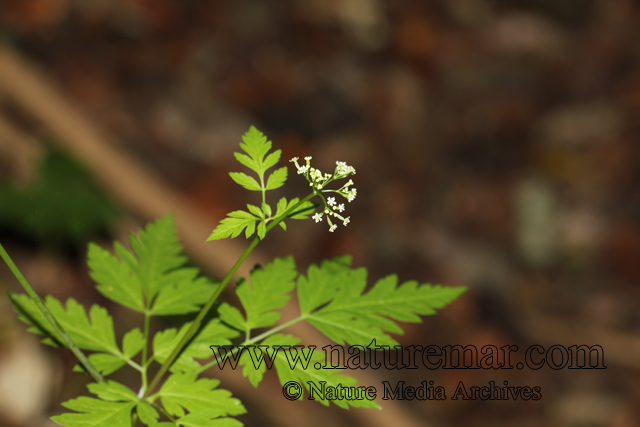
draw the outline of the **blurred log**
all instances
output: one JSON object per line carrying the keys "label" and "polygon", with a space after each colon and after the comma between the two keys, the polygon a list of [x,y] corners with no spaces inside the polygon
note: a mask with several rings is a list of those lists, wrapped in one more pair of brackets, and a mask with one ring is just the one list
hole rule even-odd
{"label": "blurred log", "polygon": [[35,173],[35,167],[43,151],[40,143],[34,138],[17,128],[6,118],[0,114],[0,156],[10,159],[11,163],[16,175],[21,180],[29,180],[33,178]]}

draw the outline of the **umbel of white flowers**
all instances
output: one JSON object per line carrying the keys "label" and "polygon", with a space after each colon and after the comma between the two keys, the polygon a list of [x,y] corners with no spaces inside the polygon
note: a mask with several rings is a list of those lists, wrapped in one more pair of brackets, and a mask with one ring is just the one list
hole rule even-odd
{"label": "umbel of white flowers", "polygon": [[354,184],[350,178],[342,187],[337,190],[326,188],[327,184],[339,179],[343,179],[356,173],[355,169],[344,162],[337,161],[333,174],[323,173],[318,169],[311,167],[310,162],[311,156],[305,157],[306,164],[301,167],[298,163],[298,157],[294,157],[289,161],[294,163],[299,174],[303,175],[307,180],[315,193],[322,198],[324,206],[323,212],[316,212],[312,217],[317,223],[322,221],[323,215],[326,215],[329,226],[329,231],[332,232],[338,227],[330,221],[332,216],[342,221],[345,227],[350,221],[350,217],[344,217],[338,213],[345,210],[344,204],[338,204],[334,197],[324,197],[323,193],[333,192],[347,199],[348,202],[352,202],[355,198],[357,194],[356,188],[348,188]]}

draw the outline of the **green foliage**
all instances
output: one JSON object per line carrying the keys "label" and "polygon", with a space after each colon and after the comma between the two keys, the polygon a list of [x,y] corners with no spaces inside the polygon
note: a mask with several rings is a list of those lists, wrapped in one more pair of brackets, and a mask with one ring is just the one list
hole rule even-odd
{"label": "green foliage", "polygon": [[44,157],[40,166],[38,179],[25,188],[7,184],[0,189],[0,224],[17,231],[29,238],[35,238],[46,243],[66,241],[70,243],[83,242],[101,232],[107,231],[119,212],[94,182],[84,168],[62,152],[51,152]]}
{"label": "green foliage", "polygon": [[246,318],[235,308],[225,303],[221,305],[219,312],[222,320],[234,327],[245,332],[262,327],[266,327],[274,325],[281,315],[273,310],[283,307],[290,298],[288,294],[295,286],[294,280],[297,275],[294,262],[292,257],[274,259],[274,263],[266,263],[264,269],[254,269],[251,273],[251,282],[242,280],[235,290],[245,310]]}
{"label": "green foliage", "polygon": [[89,244],[88,261],[91,277],[96,281],[98,291],[111,300],[134,310],[151,315],[172,315],[185,314],[198,311],[216,287],[215,283],[209,279],[199,276],[199,269],[192,267],[184,267],[188,259],[182,255],[182,247],[178,240],[172,216],[167,216],[141,230],[138,236],[131,235],[129,241],[132,252],[119,243],[113,244],[120,259],[114,255],[94,244]]}
{"label": "green foliage", "polygon": [[[343,257],[310,266],[305,276],[298,273],[293,257],[278,258],[252,270],[248,279],[240,279],[235,289],[243,310],[225,302],[218,306],[217,316],[206,318],[206,314],[235,273],[239,263],[219,282],[201,276],[198,269],[188,265],[179,241],[172,216],[166,216],[129,237],[128,248],[116,241],[113,252],[93,244],[89,245],[87,256],[89,270],[99,292],[112,301],[133,310],[141,319],[141,327],[131,329],[119,339],[114,330],[113,319],[105,308],[93,304],[88,313],[83,305],[70,297],[65,304],[49,295],[44,304],[60,325],[62,338],[41,313],[37,304],[27,295],[9,294],[14,307],[32,332],[44,335],[43,343],[60,346],[64,341],[72,347],[92,352],[87,359],[103,376],[122,369],[132,369],[140,373],[141,390],[137,393],[125,385],[109,380],[87,385],[94,397],[82,396],[62,404],[72,412],[52,417],[54,421],[63,426],[131,426],[139,423],[154,427],[179,426],[187,427],[242,426],[234,417],[247,412],[241,402],[219,386],[219,381],[198,376],[214,365],[240,367],[253,386],[259,385],[267,369],[275,368],[281,384],[293,381],[300,383],[309,391],[307,381],[326,382],[326,386],[351,386],[357,381],[339,369],[324,369],[314,362],[324,359],[322,353],[301,346],[301,338],[278,332],[300,321],[307,321],[337,343],[367,345],[374,339],[381,345],[397,344],[389,334],[402,334],[399,322],[420,322],[420,316],[433,314],[456,298],[464,289],[419,284],[413,281],[399,285],[396,275],[378,280],[368,292],[366,268],[351,269],[351,257]],[[276,223],[286,229],[283,218],[305,219],[316,206],[308,200],[329,190],[325,185],[356,172],[340,162],[332,176],[307,171],[314,180],[324,183],[304,199],[280,199],[276,205],[275,215],[264,199],[265,191],[281,186],[286,180],[286,168],[276,169],[265,181],[265,172],[279,161],[280,149],[270,153],[271,145],[253,126],[244,136],[241,147],[246,154],[235,153],[236,159],[257,174],[257,180],[242,173],[231,173],[232,179],[248,190],[263,192],[261,206],[247,205],[248,211],[232,211],[214,231],[209,240],[238,236],[243,230],[248,238],[257,231],[258,236],[241,257],[240,262]],[[151,332],[150,322],[154,316],[187,315],[197,312],[198,316],[179,327]],[[284,324],[276,325],[280,317],[279,311],[296,291],[301,314]],[[341,407],[379,407],[375,402],[364,400],[318,399],[325,406],[332,402]],[[356,189],[348,190],[349,183],[336,192],[353,199]],[[334,200],[321,199],[325,209],[339,210]],[[149,384],[148,372],[155,363],[162,366]],[[169,375],[163,383],[158,383],[164,373]],[[63,339],[65,332],[71,340]]]}
{"label": "green foliage", "polygon": [[[256,232],[261,240],[265,237],[267,224],[279,218],[287,213],[287,217],[295,219],[305,219],[311,210],[315,208],[314,204],[306,202],[297,207],[297,211],[287,212],[298,204],[298,198],[288,202],[284,197],[278,202],[276,215],[272,216],[272,209],[266,202],[266,191],[281,187],[287,180],[287,167],[282,167],[271,173],[265,183],[264,175],[267,170],[277,164],[281,155],[281,150],[277,150],[267,155],[272,146],[271,142],[259,131],[252,125],[249,130],[242,138],[243,142],[239,145],[246,154],[234,153],[235,157],[240,163],[253,171],[258,175],[259,181],[241,172],[231,172],[230,176],[236,183],[249,190],[262,192],[262,203],[261,208],[253,205],[247,205],[248,211],[237,210],[230,213],[221,222],[207,239],[208,241],[222,239],[228,237],[234,238],[244,231],[246,239],[250,237]],[[286,230],[285,222],[280,222],[282,228]],[[282,210],[283,206],[288,208]]]}
{"label": "green foliage", "polygon": [[298,295],[301,311],[307,320],[331,339],[340,344],[367,344],[375,338],[380,345],[398,345],[398,343],[384,332],[403,333],[398,325],[390,319],[406,322],[420,322],[420,315],[428,315],[435,314],[435,310],[443,307],[459,296],[465,289],[427,285],[419,285],[414,281],[406,282],[399,286],[397,276],[392,275],[377,281],[371,290],[363,294],[366,286],[367,273],[366,268],[350,269],[350,257],[343,257],[330,261],[325,261],[321,267],[311,266],[306,277],[301,276],[298,281]]}

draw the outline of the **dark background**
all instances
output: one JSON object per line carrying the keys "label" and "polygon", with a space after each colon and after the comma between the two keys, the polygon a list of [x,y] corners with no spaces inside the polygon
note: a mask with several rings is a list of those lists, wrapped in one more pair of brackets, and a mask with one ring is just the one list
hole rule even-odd
{"label": "dark background", "polygon": [[[352,223],[329,234],[326,222],[291,222],[287,233],[275,232],[259,247],[263,258],[293,254],[301,271],[325,258],[352,253],[355,265],[368,267],[370,281],[396,272],[400,279],[469,287],[465,295],[422,325],[405,325],[401,344],[550,345],[597,344],[604,348],[606,371],[537,370],[491,371],[458,370],[375,372],[377,380],[433,380],[451,393],[460,380],[468,386],[508,380],[511,385],[542,386],[541,401],[483,401],[397,402],[400,408],[427,426],[495,426],[622,427],[640,425],[640,292],[640,4],[630,0],[440,0],[178,1],[160,0],[0,0],[0,35],[4,43],[33,62],[93,124],[110,136],[113,146],[144,165],[182,194],[184,202],[210,219],[211,230],[226,213],[258,198],[238,188],[226,173],[240,169],[232,156],[241,136],[253,123],[283,152],[283,160],[312,154],[314,165],[329,170],[337,159],[356,167],[357,200],[346,207]],[[70,354],[42,347],[25,332],[4,296],[0,303],[0,423],[9,426],[48,425],[45,417],[62,411],[58,403],[85,391],[86,377],[70,372],[74,362]],[[2,227],[3,242],[39,293],[105,303],[91,288],[83,259],[88,239],[108,244],[151,219],[117,206],[102,226],[69,236],[18,227],[7,214]],[[274,374],[253,393],[245,394],[232,383],[245,381],[239,374],[223,385],[242,398],[250,413],[239,418],[247,425],[278,425],[277,412],[289,412],[298,425],[369,425],[360,412],[311,405],[300,411],[282,397],[276,411],[259,406],[261,396],[281,393]],[[58,148],[56,140],[0,95],[1,112],[33,135],[45,152]],[[0,157],[0,178],[6,187],[38,179],[38,167],[15,162],[10,150]],[[278,195],[305,196],[305,182],[290,171],[289,183]],[[1,267],[3,290],[18,290],[8,270]],[[131,312],[120,310],[117,318],[129,326],[140,320]]]}

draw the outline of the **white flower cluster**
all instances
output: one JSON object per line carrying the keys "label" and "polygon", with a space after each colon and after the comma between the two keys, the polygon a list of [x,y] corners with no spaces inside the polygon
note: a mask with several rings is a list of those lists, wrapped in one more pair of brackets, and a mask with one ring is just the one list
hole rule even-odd
{"label": "white flower cluster", "polygon": [[325,214],[330,227],[329,231],[332,232],[336,230],[337,226],[331,222],[331,216],[335,217],[342,221],[345,227],[350,222],[350,217],[344,217],[338,213],[345,210],[344,204],[338,204],[334,197],[329,197],[325,200],[321,193],[328,192],[334,192],[346,198],[348,202],[352,202],[355,198],[357,194],[356,188],[348,188],[354,184],[351,179],[338,190],[325,189],[326,185],[335,180],[345,178],[356,173],[355,169],[344,162],[337,161],[333,174],[323,173],[310,165],[311,156],[305,157],[306,164],[301,166],[298,163],[298,158],[294,157],[290,161],[294,163],[297,169],[298,173],[304,175],[316,194],[322,197],[324,204],[324,208],[323,212],[318,212],[314,214],[312,218],[316,223],[320,222]]}

